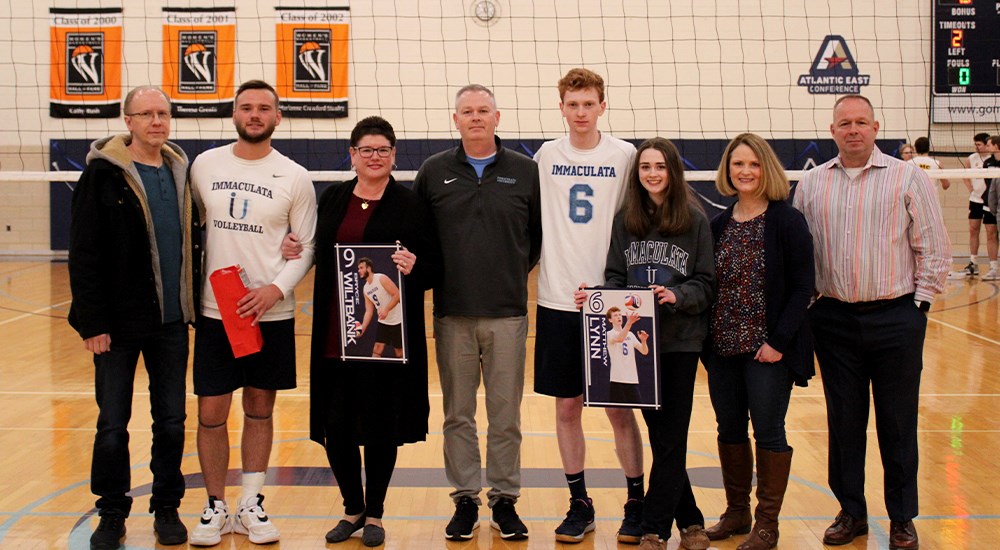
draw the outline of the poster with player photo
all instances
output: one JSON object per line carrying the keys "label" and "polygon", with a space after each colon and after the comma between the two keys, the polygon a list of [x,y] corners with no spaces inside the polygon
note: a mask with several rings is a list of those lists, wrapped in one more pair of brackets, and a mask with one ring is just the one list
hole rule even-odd
{"label": "poster with player photo", "polygon": [[584,405],[596,407],[661,408],[658,357],[656,303],[652,289],[616,289],[586,288],[587,299],[581,311],[584,336],[583,351]]}
{"label": "poster with player photo", "polygon": [[336,248],[341,336],[341,356],[345,359],[366,360],[382,362],[406,363],[408,358],[406,338],[402,277],[391,257],[399,248],[399,244],[383,244],[345,245],[337,244]]}

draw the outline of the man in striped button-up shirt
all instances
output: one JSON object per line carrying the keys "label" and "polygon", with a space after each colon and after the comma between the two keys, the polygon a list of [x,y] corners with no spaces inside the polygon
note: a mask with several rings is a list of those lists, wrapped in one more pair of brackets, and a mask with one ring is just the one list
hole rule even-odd
{"label": "man in striped button-up shirt", "polygon": [[936,294],[942,291],[951,262],[950,247],[934,188],[921,169],[883,154],[874,145],[879,126],[869,99],[857,95],[842,97],[834,106],[831,131],[840,155],[805,174],[796,191],[793,204],[806,216],[814,239],[819,299],[809,313],[826,396],[829,432],[829,483],[843,509],[824,536],[825,544],[846,544],[867,531],[867,508],[864,491],[864,473],[870,385],[876,412],[876,425],[885,477],[885,502],[891,522],[890,548],[918,548],[918,539],[911,519],[918,515],[917,482],[918,456],[917,433],[918,399],[927,311]]}

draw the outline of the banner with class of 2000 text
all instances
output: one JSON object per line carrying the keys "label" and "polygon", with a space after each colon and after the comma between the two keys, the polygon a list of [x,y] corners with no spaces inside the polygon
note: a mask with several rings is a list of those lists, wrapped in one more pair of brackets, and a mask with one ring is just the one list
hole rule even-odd
{"label": "banner with class of 2000 text", "polygon": [[117,118],[120,114],[122,63],[122,24],[123,14],[121,8],[50,8],[50,116],[57,118]]}

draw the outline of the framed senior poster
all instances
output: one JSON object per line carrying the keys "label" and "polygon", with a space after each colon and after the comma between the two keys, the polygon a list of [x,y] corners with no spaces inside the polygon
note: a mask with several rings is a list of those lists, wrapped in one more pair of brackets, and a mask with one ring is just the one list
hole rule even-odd
{"label": "framed senior poster", "polygon": [[587,299],[581,311],[584,336],[583,347],[584,405],[599,407],[661,408],[658,360],[656,304],[652,289],[616,289],[586,288]]}
{"label": "framed senior poster", "polygon": [[391,257],[400,247],[396,244],[383,244],[345,245],[337,244],[336,248],[341,336],[341,358],[346,359],[399,363],[406,363],[408,359],[404,310],[404,297],[402,277]]}

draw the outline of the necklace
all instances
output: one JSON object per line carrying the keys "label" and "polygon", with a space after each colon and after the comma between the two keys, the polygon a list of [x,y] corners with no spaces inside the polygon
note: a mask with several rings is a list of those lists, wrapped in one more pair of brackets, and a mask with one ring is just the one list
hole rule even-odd
{"label": "necklace", "polygon": [[381,199],[381,194],[375,198],[365,198],[358,194],[356,189],[354,194],[361,202],[361,208],[366,211],[372,204],[377,202]]}
{"label": "necklace", "polygon": [[767,203],[765,203],[763,207],[751,212],[747,212],[743,204],[738,201],[734,209],[734,217],[738,217],[737,221],[748,221],[764,213],[767,209]]}

